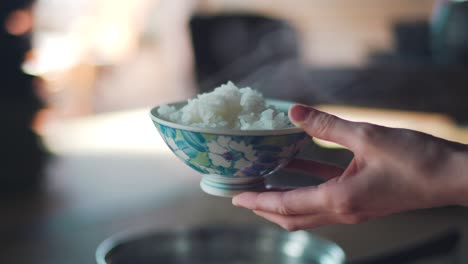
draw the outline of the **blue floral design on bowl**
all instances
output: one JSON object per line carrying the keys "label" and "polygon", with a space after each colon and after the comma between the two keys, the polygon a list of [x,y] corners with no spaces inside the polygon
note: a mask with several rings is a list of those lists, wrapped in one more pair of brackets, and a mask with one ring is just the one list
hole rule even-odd
{"label": "blue floral design on bowl", "polygon": [[[170,122],[160,118],[156,107],[151,110],[151,117],[162,138],[175,155],[190,167],[204,175],[201,185],[203,190],[212,194],[223,196],[230,196],[241,191],[263,186],[264,177],[287,165],[299,152],[305,144],[312,139],[301,129],[294,127],[275,130],[238,130],[212,129],[186,126]],[[281,110],[286,111],[292,103],[268,100],[268,102]],[[173,106],[180,107],[184,103],[177,103]]]}

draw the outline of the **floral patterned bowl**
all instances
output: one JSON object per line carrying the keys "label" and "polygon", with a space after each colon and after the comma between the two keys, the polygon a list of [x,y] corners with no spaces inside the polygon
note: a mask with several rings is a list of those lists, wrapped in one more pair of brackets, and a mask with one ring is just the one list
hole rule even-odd
{"label": "floral patterned bowl", "polygon": [[[174,153],[179,158],[186,164],[203,175],[200,185],[205,192],[218,196],[230,197],[243,191],[264,189],[264,181],[265,177],[288,164],[311,138],[300,128],[295,127],[273,130],[234,130],[192,127],[170,122],[161,118],[158,113],[158,107],[154,107],[150,113],[151,118],[167,145]],[[268,104],[273,105],[279,110],[287,112],[292,103],[278,100],[267,100]],[[178,108],[186,103],[185,102],[170,104]]]}

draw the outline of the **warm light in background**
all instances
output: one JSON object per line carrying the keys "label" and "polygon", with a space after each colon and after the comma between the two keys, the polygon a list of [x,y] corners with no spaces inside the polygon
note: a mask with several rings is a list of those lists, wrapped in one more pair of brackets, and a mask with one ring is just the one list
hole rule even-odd
{"label": "warm light in background", "polygon": [[[72,120],[57,122],[49,122],[39,130],[47,145],[53,152],[61,154],[70,153],[115,153],[140,154],[144,153],[163,154],[170,154],[169,150],[155,128],[149,116],[149,109],[140,109],[99,115],[94,117],[78,118]],[[349,107],[331,106],[319,106],[321,110],[331,113],[348,120],[368,122],[385,126],[411,129],[427,133],[450,140],[468,144],[468,128],[457,127],[453,121],[444,115],[384,110]],[[337,145],[321,140],[313,139],[320,145],[324,147],[337,147]]]}
{"label": "warm light in background", "polygon": [[102,114],[98,116],[74,119],[65,121],[53,122],[49,122],[39,130],[44,139],[45,143],[50,150],[58,154],[69,154],[78,153],[82,154],[109,153],[142,154],[146,153],[153,154],[169,154],[170,151],[155,128],[150,118],[148,109],[140,109],[116,113]]}
{"label": "warm light in background", "polygon": [[[393,46],[391,25],[396,20],[406,18],[427,18],[432,11],[433,0],[421,0],[418,5],[412,4],[411,0],[404,0],[395,5],[392,1],[379,2],[364,0],[357,0],[352,4],[345,1],[306,1],[280,2],[262,1],[197,0],[38,0],[35,6],[35,25],[34,58],[26,63],[24,68],[28,73],[42,75],[46,83],[46,89],[51,93],[47,104],[68,116],[80,116],[101,112],[148,106],[158,103],[185,99],[194,94],[193,62],[188,21],[192,15],[200,13],[222,14],[239,12],[270,16],[285,20],[297,30],[301,49],[301,61],[316,66],[355,66],[365,64],[370,50],[391,50]],[[76,79],[87,80],[77,84]]]}
{"label": "warm light in background", "polygon": [[36,35],[36,41],[34,49],[34,57],[27,61],[23,66],[23,70],[27,73],[34,75],[40,75],[47,79],[54,75],[63,73],[78,63],[78,62],[83,55],[83,51],[80,45],[80,41],[77,37],[67,33],[60,33],[48,32],[46,33]]}
{"label": "warm light in background", "polygon": [[121,0],[38,0],[34,8],[35,21],[33,56],[26,61],[23,67],[25,72],[35,75],[39,75],[45,80],[46,104],[63,117],[73,117],[132,108],[148,107],[160,103],[185,99],[194,93],[192,77],[192,59],[187,28],[187,21],[192,9],[191,0],[160,1],[156,0],[137,0],[133,1]]}

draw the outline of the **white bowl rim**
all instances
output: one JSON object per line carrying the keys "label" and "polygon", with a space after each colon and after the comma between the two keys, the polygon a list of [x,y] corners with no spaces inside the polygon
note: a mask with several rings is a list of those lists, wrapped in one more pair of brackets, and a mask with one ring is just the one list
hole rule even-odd
{"label": "white bowl rim", "polygon": [[[168,127],[189,131],[202,133],[219,135],[236,136],[259,136],[282,135],[287,135],[291,134],[304,133],[304,129],[299,127],[294,127],[279,129],[240,130],[226,129],[206,128],[196,127],[179,124],[172,122],[159,118],[157,114],[157,110],[161,105],[151,108],[149,115],[154,122]],[[272,99],[266,99],[267,104],[271,104],[276,106],[280,105],[289,107],[295,104],[294,102]],[[187,101],[177,102],[168,104],[166,105],[173,106],[179,106],[183,105],[187,103]]]}

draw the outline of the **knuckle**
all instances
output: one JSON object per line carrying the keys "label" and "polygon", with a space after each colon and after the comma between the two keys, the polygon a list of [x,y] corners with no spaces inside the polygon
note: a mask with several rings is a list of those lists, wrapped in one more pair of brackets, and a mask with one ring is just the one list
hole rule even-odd
{"label": "knuckle", "polygon": [[257,195],[255,200],[254,205],[252,209],[255,210],[263,210],[262,206],[261,205],[261,204],[263,193],[261,193]]}
{"label": "knuckle", "polygon": [[335,207],[335,213],[342,215],[355,213],[356,211],[355,207],[353,207],[353,204],[349,201],[340,201]]}
{"label": "knuckle", "polygon": [[357,137],[363,141],[366,142],[370,141],[374,141],[376,139],[378,132],[377,126],[367,123],[362,123],[357,127],[356,131]]}
{"label": "knuckle", "polygon": [[334,207],[333,207],[336,214],[343,215],[355,214],[358,211],[357,204],[352,196],[348,194],[344,193],[337,197],[335,201]]}
{"label": "knuckle", "polygon": [[290,211],[288,207],[284,205],[280,205],[277,210],[277,213],[281,215],[289,215],[290,213]]}
{"label": "knuckle", "polygon": [[289,215],[294,213],[294,211],[291,207],[290,199],[290,195],[289,192],[283,192],[281,196],[278,208],[277,209],[278,211],[276,212],[282,215]]}
{"label": "knuckle", "polygon": [[266,208],[265,204],[264,203],[266,196],[265,198],[265,193],[259,193],[256,198],[254,205],[254,210],[265,210]]}
{"label": "knuckle", "polygon": [[318,189],[319,195],[317,198],[320,205],[317,209],[328,212],[333,212],[336,204],[337,199],[336,192],[331,186],[332,186],[336,183],[337,179],[337,177],[326,182],[321,184],[317,187]]}
{"label": "knuckle", "polygon": [[365,216],[362,214],[362,210],[359,207],[359,203],[357,200],[356,196],[349,192],[344,192],[338,196],[335,202],[334,208],[334,212],[341,221],[342,223],[347,224],[357,224],[362,222],[366,220]]}
{"label": "knuckle", "polygon": [[311,113],[308,118],[307,121],[308,125],[315,127],[316,131],[317,136],[324,136],[330,133],[333,129],[336,123],[335,116],[323,113]]}
{"label": "knuckle", "polygon": [[379,144],[379,140],[382,138],[382,134],[385,130],[383,128],[376,125],[371,124],[367,123],[359,123],[359,125],[355,127],[354,133],[356,137],[356,149],[358,149],[358,151],[365,152],[368,150],[369,146],[373,146],[374,145]]}

